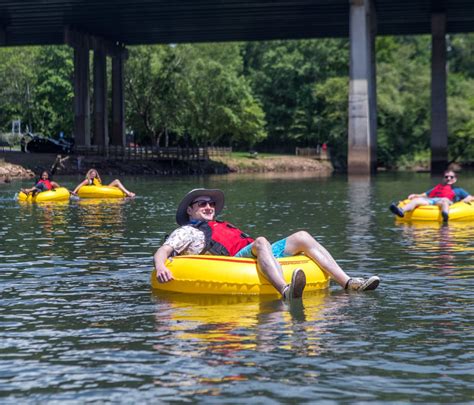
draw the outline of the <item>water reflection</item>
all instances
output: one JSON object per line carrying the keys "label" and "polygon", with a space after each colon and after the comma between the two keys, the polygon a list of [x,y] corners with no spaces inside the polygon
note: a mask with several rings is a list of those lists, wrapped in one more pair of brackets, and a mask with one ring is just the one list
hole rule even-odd
{"label": "water reflection", "polygon": [[84,266],[88,266],[88,270],[110,269],[111,262],[110,259],[114,259],[118,260],[124,253],[127,241],[125,236],[126,228],[126,219],[124,213],[124,209],[127,203],[127,199],[82,199],[75,202],[72,208],[72,216],[71,221],[74,225],[72,226],[70,231],[73,237],[74,251],[80,264]]}
{"label": "water reflection", "polygon": [[365,259],[369,258],[373,256],[373,243],[374,239],[371,227],[373,214],[371,210],[372,200],[372,182],[370,176],[348,176],[347,199],[348,210],[347,214],[348,220],[347,232],[349,252],[357,257],[359,263],[363,263]]}
{"label": "water reflection", "polygon": [[[224,362],[228,362],[230,357],[238,356],[242,351],[251,350],[261,353],[269,353],[278,350],[287,350],[302,356],[317,356],[323,349],[321,336],[329,324],[327,316],[341,310],[343,306],[342,301],[337,305],[330,297],[328,291],[306,294],[302,303],[297,303],[290,308],[282,300],[267,296],[243,295],[217,296],[177,294],[154,291],[153,296],[157,303],[156,328],[159,332],[172,332],[173,347],[170,347],[168,339],[156,344],[155,349],[159,351],[169,350],[182,356],[199,357],[209,353],[225,355]],[[192,345],[176,345],[177,340]]]}
{"label": "water reflection", "polygon": [[[45,202],[31,204],[30,202],[18,201],[19,207],[19,217],[23,219],[23,236],[22,240],[34,246],[34,248],[40,256],[52,256],[64,253],[68,250],[63,242],[66,235],[68,224],[68,211],[69,201]],[[30,259],[34,259],[34,253]]]}
{"label": "water reflection", "polygon": [[444,224],[439,222],[423,222],[401,223],[397,221],[396,224],[400,227],[413,255],[421,255],[422,259],[419,264],[419,267],[438,270],[440,274],[449,275],[456,277],[470,277],[474,276],[474,268],[459,265],[458,261],[471,257],[474,251],[474,228],[473,224],[466,222],[453,222],[448,224]]}
{"label": "water reflection", "polygon": [[219,175],[215,175],[209,176],[210,182],[216,181],[223,182],[231,182],[231,183],[236,181],[261,179],[264,180],[290,180],[313,179],[330,178],[332,174],[330,171],[315,172],[307,171],[302,172],[267,172],[245,173],[231,173],[225,176]]}

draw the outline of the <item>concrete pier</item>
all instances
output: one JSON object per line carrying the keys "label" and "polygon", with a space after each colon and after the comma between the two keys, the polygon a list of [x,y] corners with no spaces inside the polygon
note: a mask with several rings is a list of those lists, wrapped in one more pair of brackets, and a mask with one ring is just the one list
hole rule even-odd
{"label": "concrete pier", "polygon": [[[66,27],[64,31],[64,42],[74,48],[74,89],[75,93],[74,102],[74,138],[77,146],[84,146],[97,145],[107,152],[108,145],[125,146],[125,118],[124,95],[124,62],[128,55],[127,51],[123,44],[112,41]],[[107,63],[107,56],[112,56],[112,130],[109,137],[108,118]],[[91,135],[89,81],[89,50],[94,50],[93,79],[93,137],[91,143]]]}
{"label": "concrete pier", "polygon": [[74,48],[74,90],[75,94],[74,99],[74,136],[76,145],[90,146],[91,142],[90,129],[90,105],[89,82],[89,49],[86,38],[82,37],[78,42]]}
{"label": "concrete pier", "polygon": [[435,174],[443,172],[447,168],[448,156],[447,95],[446,86],[447,75],[446,68],[446,13],[433,13],[431,21],[432,35],[431,85],[431,172]]}
{"label": "concrete pier", "polygon": [[111,145],[125,145],[125,124],[124,91],[124,61],[126,57],[126,51],[118,51],[112,58],[112,132],[110,141]]}
{"label": "concrete pier", "polygon": [[100,146],[105,150],[109,144],[108,127],[107,89],[107,74],[106,70],[107,66],[106,59],[106,52],[102,49],[94,50],[94,87],[93,104],[94,134],[93,143]]}
{"label": "concrete pier", "polygon": [[371,0],[350,0],[350,71],[348,125],[348,174],[369,174],[375,172],[376,166],[376,87],[374,41],[375,43],[375,11]]}

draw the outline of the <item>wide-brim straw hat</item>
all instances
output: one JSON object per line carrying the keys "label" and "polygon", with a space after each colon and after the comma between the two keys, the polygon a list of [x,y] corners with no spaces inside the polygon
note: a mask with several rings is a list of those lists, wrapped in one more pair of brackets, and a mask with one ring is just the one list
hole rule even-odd
{"label": "wide-brim straw hat", "polygon": [[187,210],[191,203],[199,197],[205,196],[210,198],[216,203],[215,212],[216,216],[221,212],[224,206],[224,194],[221,190],[217,189],[208,189],[200,188],[191,190],[182,200],[179,205],[176,214],[176,221],[180,226],[187,224],[189,221],[189,216]]}

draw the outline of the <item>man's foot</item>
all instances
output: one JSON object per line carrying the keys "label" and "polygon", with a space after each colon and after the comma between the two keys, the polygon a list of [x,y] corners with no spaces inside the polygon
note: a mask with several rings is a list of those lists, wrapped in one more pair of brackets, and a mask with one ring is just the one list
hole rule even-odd
{"label": "man's foot", "polygon": [[287,303],[291,303],[293,300],[302,298],[303,293],[306,283],[306,278],[305,274],[303,270],[298,268],[294,270],[292,275],[291,284],[286,286],[283,292],[283,297]]}
{"label": "man's foot", "polygon": [[441,214],[442,214],[443,222],[448,222],[449,216],[448,212],[442,211]]}
{"label": "man's foot", "polygon": [[402,209],[401,209],[394,203],[392,203],[389,208],[391,212],[400,217],[404,217],[404,213]]}
{"label": "man's foot", "polygon": [[130,192],[126,195],[131,198],[135,197],[135,193],[131,192]]}
{"label": "man's foot", "polygon": [[378,276],[373,276],[367,279],[361,278],[350,278],[347,282],[345,286],[346,291],[347,290],[358,291],[364,291],[375,290],[378,286],[380,282],[380,280]]}

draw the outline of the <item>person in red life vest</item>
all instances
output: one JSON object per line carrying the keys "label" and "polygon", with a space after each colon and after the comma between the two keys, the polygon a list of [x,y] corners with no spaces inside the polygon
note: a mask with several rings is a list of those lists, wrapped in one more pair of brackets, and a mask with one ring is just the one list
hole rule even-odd
{"label": "person in red life vest", "polygon": [[[96,169],[89,169],[83,181],[75,187],[75,189],[70,193],[76,196],[79,189],[84,186],[93,185],[98,186],[102,186],[102,181],[98,172]],[[135,197],[135,193],[131,192],[122,184],[120,180],[116,179],[109,183],[107,187],[114,187],[119,188],[122,192],[126,194],[127,197]]]}
{"label": "person in red life vest", "polygon": [[241,257],[255,257],[263,274],[287,302],[301,298],[306,282],[306,276],[301,269],[297,269],[293,272],[291,284],[287,284],[283,277],[282,270],[276,258],[291,256],[302,253],[312,259],[340,285],[346,289],[355,291],[374,290],[379,284],[380,280],[376,275],[367,279],[349,277],[341,268],[326,249],[321,245],[306,231],[300,231],[272,244],[263,235],[254,239],[228,222],[217,221],[216,217],[222,210],[224,206],[224,195],[221,190],[213,189],[194,189],[185,196],[177,208],[176,221],[181,227],[173,231],[154,256],[154,263],[158,281],[163,284],[174,279],[172,273],[165,265],[166,260],[173,255],[211,254]]}
{"label": "person in red life vest", "polygon": [[416,207],[424,205],[436,205],[441,207],[443,220],[448,222],[449,216],[449,211],[450,205],[454,202],[463,201],[468,203],[474,200],[473,196],[463,189],[458,187],[453,187],[457,180],[456,173],[452,170],[446,170],[444,173],[444,177],[443,182],[421,194],[410,194],[408,197],[411,201],[401,209],[394,203],[391,204],[389,208],[392,212],[400,217],[403,217],[405,212],[413,211]]}
{"label": "person in red life vest", "polygon": [[56,188],[59,188],[61,186],[59,184],[51,180],[49,173],[47,171],[43,171],[41,174],[40,178],[37,182],[34,187],[25,189],[21,189],[22,192],[26,194],[31,193],[36,194],[45,191],[52,190]]}

